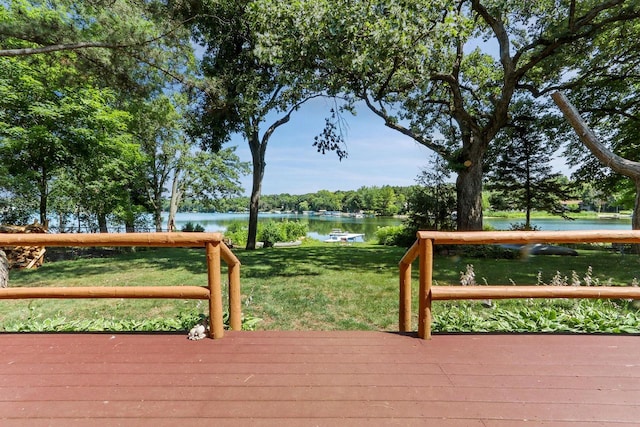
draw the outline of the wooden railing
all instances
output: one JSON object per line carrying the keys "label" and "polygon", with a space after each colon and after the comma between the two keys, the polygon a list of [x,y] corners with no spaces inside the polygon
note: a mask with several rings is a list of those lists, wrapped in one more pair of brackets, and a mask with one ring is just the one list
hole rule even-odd
{"label": "wooden railing", "polygon": [[419,257],[419,288],[418,337],[427,339],[431,339],[432,301],[437,300],[541,298],[611,298],[640,299],[640,287],[606,286],[581,287],[575,286],[540,286],[536,285],[506,286],[432,286],[433,278],[433,262],[434,246],[439,244],[456,245],[497,244],[573,243],[623,243],[627,244],[640,243],[640,231],[625,231],[604,230],[600,231],[565,231],[547,232],[543,231],[529,232],[507,231],[485,232],[443,232],[421,231],[417,233],[418,239],[405,254],[399,264],[400,269],[399,328],[401,332],[411,332],[411,263]]}
{"label": "wooden railing", "polygon": [[205,247],[206,254],[208,286],[148,286],[88,287],[4,288],[0,289],[0,299],[70,298],[137,298],[196,299],[209,301],[209,320],[210,338],[222,338],[224,334],[222,300],[221,259],[225,261],[228,267],[229,320],[231,329],[241,330],[241,322],[240,261],[223,242],[221,233],[151,233],[97,234],[50,234],[28,233],[26,234],[0,234],[0,247],[21,246],[39,246],[80,247],[94,246],[121,247]]}

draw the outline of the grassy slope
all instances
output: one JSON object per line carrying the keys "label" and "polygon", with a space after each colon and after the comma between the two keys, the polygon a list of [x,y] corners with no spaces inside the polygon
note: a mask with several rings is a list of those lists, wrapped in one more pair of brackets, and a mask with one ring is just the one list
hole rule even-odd
{"label": "grassy slope", "polygon": [[[299,247],[252,251],[234,250],[242,262],[241,275],[244,315],[261,318],[258,329],[303,330],[364,329],[397,330],[398,264],[404,249],[360,244],[346,246],[318,243]],[[0,330],[72,329],[77,330],[185,330],[207,309],[205,302],[169,300],[44,300],[22,301],[0,300]],[[563,330],[640,331],[638,310],[626,301],[517,301],[499,301],[490,310],[475,302],[436,303],[433,308],[437,330]],[[163,248],[146,250],[100,259],[86,259],[48,263],[37,271],[13,271],[10,286],[163,285],[206,285],[205,252],[197,249]],[[434,279],[440,284],[458,284],[461,273],[472,263],[478,283],[501,284],[536,284],[540,272],[543,282],[549,283],[558,270],[571,283],[573,270],[582,282],[590,265],[593,269],[592,277],[602,282],[611,279],[614,284],[629,284],[640,275],[640,259],[636,256],[582,250],[580,257],[535,257],[513,260],[467,259],[463,257],[436,257]]]}

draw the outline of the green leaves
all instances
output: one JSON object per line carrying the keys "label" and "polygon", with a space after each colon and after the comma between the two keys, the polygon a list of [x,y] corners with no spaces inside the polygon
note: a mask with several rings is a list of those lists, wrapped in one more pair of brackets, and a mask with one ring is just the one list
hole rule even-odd
{"label": "green leaves", "polygon": [[460,302],[453,304],[437,304],[434,308],[433,330],[440,332],[523,332],[537,333],[544,332],[601,333],[640,333],[640,314],[636,312],[626,312],[619,307],[619,303],[603,300],[577,300],[569,304],[543,300],[529,301],[522,300],[517,302],[492,302],[495,306],[491,309],[483,308],[478,303]]}

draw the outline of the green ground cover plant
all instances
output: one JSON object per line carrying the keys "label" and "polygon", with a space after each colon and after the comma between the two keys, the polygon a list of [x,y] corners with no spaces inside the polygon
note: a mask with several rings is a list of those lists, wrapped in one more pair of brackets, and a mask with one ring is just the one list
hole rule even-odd
{"label": "green ground cover plant", "polygon": [[[404,252],[403,248],[366,244],[334,245],[318,242],[306,243],[301,246],[250,251],[233,249],[242,263],[241,276],[245,328],[267,330],[398,330],[398,263]],[[640,311],[635,302],[619,300],[503,300],[490,303],[459,301],[434,303],[434,332],[575,332],[640,333]],[[208,305],[203,301],[159,300],[88,299],[82,300],[0,300],[0,331],[186,331],[205,315]],[[434,261],[435,285],[458,284],[472,272],[473,279],[477,284],[511,285],[564,283],[568,285],[636,285],[640,276],[640,258],[636,255],[615,253],[604,247],[581,247],[577,257],[529,256],[506,259],[489,256],[467,256],[463,253],[438,254]],[[10,286],[81,286],[206,285],[205,250],[182,248],[155,248],[125,252],[116,251],[105,256],[48,262],[38,270],[11,271]],[[414,266],[413,312],[417,312],[417,262]]]}

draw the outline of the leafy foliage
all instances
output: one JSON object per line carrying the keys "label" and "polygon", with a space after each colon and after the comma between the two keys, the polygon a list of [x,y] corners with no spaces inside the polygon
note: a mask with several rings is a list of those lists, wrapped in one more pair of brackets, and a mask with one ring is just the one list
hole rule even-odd
{"label": "leafy foliage", "polygon": [[[264,247],[271,247],[274,243],[281,242],[291,242],[306,237],[308,230],[307,224],[299,221],[291,221],[286,220],[282,221],[266,221],[259,224],[258,231],[258,240],[264,242]],[[224,233],[225,238],[230,239],[233,245],[242,245],[246,243],[248,231],[248,227],[239,223],[231,223]]]}
{"label": "leafy foliage", "polygon": [[[596,71],[601,75],[611,71],[616,77],[621,75],[617,57],[609,55],[592,41],[606,40],[609,33],[621,41],[621,33],[633,34],[640,16],[637,1],[603,2],[592,1],[579,2],[571,1],[509,2],[488,0],[450,1],[401,1],[381,0],[373,3],[345,1],[290,2],[286,5],[270,0],[252,1],[253,13],[265,28],[259,41],[259,51],[273,63],[288,70],[305,70],[333,94],[345,95],[349,106],[360,100],[390,127],[412,138],[444,158],[457,174],[458,229],[482,230],[482,181],[485,157],[497,134],[508,122],[513,100],[520,92],[539,96],[563,86],[571,87],[570,74],[582,79]],[[598,56],[599,63],[583,61],[593,55]],[[638,51],[627,44],[625,52]]]}
{"label": "leafy foliage", "polygon": [[401,225],[397,226],[391,226],[379,227],[376,232],[376,237],[379,244],[389,246],[398,246],[407,247],[411,246],[416,239],[416,235],[414,231],[405,225]]}
{"label": "leafy foliage", "polygon": [[204,146],[214,151],[219,150],[232,132],[240,132],[245,138],[251,151],[253,180],[249,209],[250,214],[246,249],[255,249],[258,230],[258,216],[262,182],[265,171],[265,157],[268,144],[274,132],[290,120],[291,116],[303,103],[318,95],[318,88],[308,83],[308,74],[299,68],[292,70],[281,69],[280,63],[265,59],[264,54],[270,50],[259,43],[268,27],[261,16],[254,13],[253,2],[242,1],[201,1],[178,3],[178,11],[188,21],[194,39],[203,49],[202,73],[217,90],[215,94],[207,93],[197,96],[197,108],[193,112],[194,123],[190,133],[200,139]]}
{"label": "leafy foliage", "polygon": [[341,160],[347,157],[348,153],[344,147],[345,145],[345,138],[338,121],[338,117],[335,110],[331,108],[330,112],[331,116],[325,119],[325,127],[322,133],[314,138],[313,146],[316,147],[318,152],[324,154],[331,151],[336,152],[337,156]]}
{"label": "leafy foliage", "polygon": [[285,234],[283,229],[274,221],[268,221],[262,225],[259,229],[258,234],[258,239],[264,242],[264,247],[272,247],[274,243],[284,241],[285,239]]}
{"label": "leafy foliage", "polygon": [[22,0],[8,0],[0,5],[0,57],[24,57],[39,54],[53,55],[67,66],[81,70],[78,79],[97,77],[104,85],[123,89],[126,94],[149,95],[158,89],[156,85],[164,83],[166,74],[185,82],[193,60],[192,48],[188,40],[188,33],[181,24],[175,20],[164,2],[152,1],[142,2],[131,0],[98,0],[78,2],[63,0],[42,1]]}
{"label": "leafy foliage", "polygon": [[181,231],[186,232],[204,232],[205,230],[203,226],[199,224],[195,224],[195,226],[192,222],[188,222],[182,227]]}

